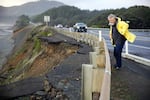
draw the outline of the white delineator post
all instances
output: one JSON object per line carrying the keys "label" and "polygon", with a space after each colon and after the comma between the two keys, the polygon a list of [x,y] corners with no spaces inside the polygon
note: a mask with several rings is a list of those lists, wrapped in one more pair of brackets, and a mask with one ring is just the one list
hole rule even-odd
{"label": "white delineator post", "polygon": [[125,44],[125,54],[129,54],[128,49],[128,41],[126,41]]}
{"label": "white delineator post", "polygon": [[72,28],[70,26],[69,31],[72,32]]}
{"label": "white delineator post", "polygon": [[101,43],[102,39],[102,31],[99,31],[99,40]]}

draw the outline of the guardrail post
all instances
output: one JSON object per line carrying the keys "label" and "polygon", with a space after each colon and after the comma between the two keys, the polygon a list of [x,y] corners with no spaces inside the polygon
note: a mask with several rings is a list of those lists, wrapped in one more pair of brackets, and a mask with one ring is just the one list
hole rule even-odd
{"label": "guardrail post", "polygon": [[92,77],[93,75],[92,86],[92,92],[95,93],[99,93],[100,95],[102,84],[103,80],[102,82],[103,79],[105,70],[102,68],[93,68],[93,73]]}
{"label": "guardrail post", "polygon": [[83,42],[86,43],[86,34],[83,34]]}
{"label": "guardrail post", "polygon": [[128,49],[128,41],[126,41],[125,44],[125,54],[129,54]]}
{"label": "guardrail post", "polygon": [[94,47],[94,52],[96,52],[96,54],[100,54],[100,47]]}
{"label": "guardrail post", "polygon": [[77,42],[80,42],[80,34],[82,33],[77,33]]}
{"label": "guardrail post", "polygon": [[95,52],[91,52],[89,53],[90,59],[90,64],[93,64],[93,67],[96,68],[97,68],[97,61],[96,63],[97,59],[96,61],[97,55],[97,53]]}
{"label": "guardrail post", "polygon": [[93,73],[93,65],[83,64],[82,65],[82,90],[81,88],[82,92],[82,100],[92,100],[92,81],[93,75],[92,77]]}
{"label": "guardrail post", "polygon": [[89,45],[92,46],[93,45],[93,41],[92,36],[93,35],[89,34]]}

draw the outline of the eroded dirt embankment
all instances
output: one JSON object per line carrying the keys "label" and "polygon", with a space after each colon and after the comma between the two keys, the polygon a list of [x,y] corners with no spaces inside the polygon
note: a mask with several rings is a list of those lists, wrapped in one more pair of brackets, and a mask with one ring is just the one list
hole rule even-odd
{"label": "eroded dirt embankment", "polygon": [[69,44],[65,43],[60,43],[58,44],[51,44],[47,45],[44,47],[45,49],[42,54],[37,57],[33,63],[30,68],[25,74],[25,76],[29,77],[34,76],[38,76],[40,75],[38,74],[43,75],[53,68],[61,62],[67,57],[72,54],[76,52],[78,48],[77,46],[73,46]]}
{"label": "eroded dirt embankment", "polygon": [[40,40],[39,37],[51,37],[55,36],[56,32],[50,28],[43,26],[38,26],[38,27],[33,29],[29,35],[27,39],[21,48],[22,49],[19,49],[9,58],[7,62],[4,66],[2,70],[0,72],[0,76],[3,77],[0,82],[2,84],[8,84],[17,81],[27,78],[31,77],[35,77],[42,76],[64,60],[66,58],[70,55],[78,51],[78,46],[76,45],[72,45],[69,43],[65,43],[62,41],[56,40],[59,42],[53,43],[48,43]]}

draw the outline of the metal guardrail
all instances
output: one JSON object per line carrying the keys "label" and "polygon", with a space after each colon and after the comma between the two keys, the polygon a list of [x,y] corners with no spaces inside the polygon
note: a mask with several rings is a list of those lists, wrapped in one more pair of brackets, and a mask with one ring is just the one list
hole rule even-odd
{"label": "metal guardrail", "polygon": [[[150,32],[150,29],[129,29],[129,31],[134,32]],[[109,28],[96,28],[88,27],[89,30],[104,30],[109,31]]]}
{"label": "metal guardrail", "polygon": [[59,33],[61,33],[78,41],[79,42],[83,42],[87,44],[88,44],[93,47],[94,52],[90,52],[89,55],[90,60],[90,64],[83,64],[82,67],[82,90],[81,88],[82,94],[82,100],[95,100],[95,93],[98,100],[110,100],[110,95],[111,77],[111,69],[110,58],[107,46],[104,38],[103,40],[101,36],[101,30],[99,33],[99,37],[96,36],[91,34],[85,33],[81,33],[65,31],[65,30],[60,29],[57,31],[62,31]]}

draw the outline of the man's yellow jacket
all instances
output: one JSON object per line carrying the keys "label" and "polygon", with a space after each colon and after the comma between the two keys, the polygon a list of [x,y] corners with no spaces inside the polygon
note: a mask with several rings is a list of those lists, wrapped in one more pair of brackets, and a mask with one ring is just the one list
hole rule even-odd
{"label": "man's yellow jacket", "polygon": [[[136,37],[136,35],[132,34],[134,33],[129,32],[128,27],[129,29],[129,25],[125,22],[120,20],[122,19],[118,17],[116,18],[118,19],[117,26],[116,25],[118,32],[126,38],[129,42],[133,43],[135,41]],[[112,41],[112,26],[110,26],[110,37]]]}

